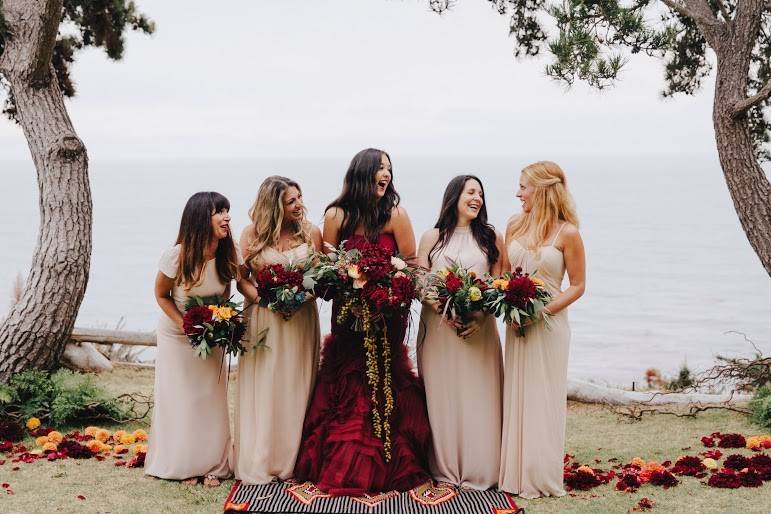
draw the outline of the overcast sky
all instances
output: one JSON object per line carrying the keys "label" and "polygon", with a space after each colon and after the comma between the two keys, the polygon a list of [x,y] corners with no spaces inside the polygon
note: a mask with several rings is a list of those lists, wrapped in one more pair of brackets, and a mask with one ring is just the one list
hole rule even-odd
{"label": "overcast sky", "polygon": [[[486,0],[459,0],[454,10],[441,17],[429,11],[427,0],[327,0],[323,2],[276,0],[230,0],[216,3],[193,0],[136,0],[140,8],[158,23],[155,36],[129,35],[124,61],[115,64],[98,51],[81,52],[73,71],[79,95],[67,104],[71,116],[93,159],[206,157],[215,158],[349,156],[365,146],[383,147],[395,155],[513,155],[524,152],[550,154],[715,154],[711,119],[712,79],[698,96],[662,100],[663,66],[658,60],[636,56],[616,87],[600,93],[580,84],[569,90],[545,77],[543,70],[547,58],[515,60],[507,19],[490,8]],[[3,120],[0,124],[0,159],[27,160],[29,151],[17,126]]]}

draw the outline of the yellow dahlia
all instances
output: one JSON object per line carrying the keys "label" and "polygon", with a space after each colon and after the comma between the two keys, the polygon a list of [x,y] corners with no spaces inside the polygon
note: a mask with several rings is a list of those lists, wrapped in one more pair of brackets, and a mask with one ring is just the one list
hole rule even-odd
{"label": "yellow dahlia", "polygon": [[545,285],[545,284],[541,279],[534,277],[530,277],[531,281],[538,287],[544,287]]}
{"label": "yellow dahlia", "polygon": [[637,466],[642,469],[644,466],[645,468],[646,463],[644,460],[639,457],[636,457],[632,459],[630,463],[633,465]]}
{"label": "yellow dahlia", "polygon": [[41,447],[48,443],[49,441],[47,436],[40,436],[35,439],[36,445]]}
{"label": "yellow dahlia", "polygon": [[119,443],[122,437],[127,434],[127,432],[123,430],[116,430],[112,435],[112,439],[117,443]]}
{"label": "yellow dahlia", "polygon": [[104,429],[98,429],[94,436],[95,438],[96,439],[103,443],[105,443],[110,437],[110,432]]}
{"label": "yellow dahlia", "polygon": [[105,445],[101,441],[94,439],[95,440],[87,441],[86,445],[92,453],[98,453],[102,451],[102,449]]}
{"label": "yellow dahlia", "polygon": [[52,442],[48,442],[43,445],[43,450],[44,452],[49,451],[56,451],[57,449],[57,444]]}
{"label": "yellow dahlia", "polygon": [[508,286],[509,281],[504,279],[495,279],[492,284],[492,287],[499,290],[505,290]]}
{"label": "yellow dahlia", "polygon": [[141,442],[147,441],[148,439],[148,435],[145,430],[139,429],[138,429],[133,432],[134,438],[135,436],[136,441]]}
{"label": "yellow dahlia", "polygon": [[771,436],[765,435],[760,436],[754,436],[746,438],[746,447],[754,451],[759,451],[769,447],[771,447]]}
{"label": "yellow dahlia", "polygon": [[714,470],[718,469],[718,465],[716,460],[711,458],[706,458],[701,461],[708,470]]}
{"label": "yellow dahlia", "polygon": [[586,465],[582,465],[576,469],[576,471],[580,471],[588,473],[592,475],[596,474],[595,473],[594,470],[590,467]]}
{"label": "yellow dahlia", "polygon": [[133,454],[136,455],[140,453],[147,453],[148,447],[148,445],[144,444],[137,444],[133,449]]}
{"label": "yellow dahlia", "polygon": [[482,298],[482,294],[480,289],[479,288],[474,286],[474,287],[469,288],[469,299],[472,301],[477,301],[481,299]]}
{"label": "yellow dahlia", "polygon": [[118,444],[119,445],[115,445],[113,449],[114,453],[119,454],[123,454],[128,452],[128,448],[126,446]]}
{"label": "yellow dahlia", "polygon": [[132,434],[124,434],[120,439],[120,443],[124,445],[130,445],[135,443],[136,439],[134,435]]}
{"label": "yellow dahlia", "polygon": [[33,430],[39,427],[41,423],[39,419],[35,417],[32,417],[27,420],[26,425],[26,426],[29,430]]}
{"label": "yellow dahlia", "polygon": [[48,434],[48,441],[57,444],[63,441],[63,436],[60,432],[56,431],[53,431]]}
{"label": "yellow dahlia", "polygon": [[89,426],[84,430],[84,434],[90,436],[95,437],[96,434],[99,429],[98,427],[94,426]]}

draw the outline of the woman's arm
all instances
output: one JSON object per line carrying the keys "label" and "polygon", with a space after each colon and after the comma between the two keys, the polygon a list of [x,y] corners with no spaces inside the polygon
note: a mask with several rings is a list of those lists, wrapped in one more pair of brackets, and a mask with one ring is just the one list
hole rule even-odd
{"label": "woman's arm", "polygon": [[429,253],[438,240],[439,234],[439,230],[435,228],[427,231],[422,235],[419,245],[416,262],[417,265],[425,269],[430,270],[431,267],[429,261]]}
{"label": "woman's arm", "polygon": [[491,275],[494,277],[498,277],[503,273],[509,271],[511,267],[508,256],[507,247],[504,243],[504,240],[502,235],[496,231],[496,247],[499,251],[499,255],[497,260],[491,268]]}
{"label": "woman's arm", "polygon": [[403,256],[408,262],[415,263],[416,257],[416,248],[415,237],[412,225],[406,210],[402,206],[397,206],[392,210],[390,223],[398,250],[399,254]]}
{"label": "woman's arm", "polygon": [[340,208],[336,207],[332,207],[324,213],[323,236],[323,242],[336,247],[340,244],[340,233],[344,218],[344,211]]}
{"label": "woman's arm", "polygon": [[321,231],[316,225],[312,225],[311,230],[311,240],[314,250],[319,252],[323,250],[323,239]]}
{"label": "woman's arm", "polygon": [[183,325],[183,317],[172,298],[172,290],[175,284],[174,279],[167,276],[159,271],[156,276],[154,289],[156,301],[165,314],[176,324],[182,329]]}
{"label": "woman's arm", "polygon": [[570,285],[559,295],[546,305],[545,310],[547,314],[556,314],[570,305],[583,295],[585,288],[585,252],[581,236],[577,228],[572,225],[567,225],[562,232],[561,237],[563,244],[563,254]]}
{"label": "woman's arm", "polygon": [[[237,289],[245,298],[244,308],[248,307],[248,305],[259,301],[259,296],[256,288],[251,278],[251,268],[245,263],[240,266],[241,277],[237,282]],[[252,241],[251,234],[251,224],[242,230],[238,246],[241,252],[244,263],[248,257],[249,247]]]}

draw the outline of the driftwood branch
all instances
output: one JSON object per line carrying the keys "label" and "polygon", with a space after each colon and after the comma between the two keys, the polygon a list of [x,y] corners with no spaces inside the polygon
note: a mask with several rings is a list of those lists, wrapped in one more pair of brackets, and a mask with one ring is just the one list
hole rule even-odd
{"label": "driftwood branch", "polygon": [[749,410],[743,408],[730,405],[703,405],[697,404],[689,405],[687,410],[681,411],[666,410],[641,404],[622,406],[607,404],[604,406],[611,412],[621,417],[627,418],[632,422],[641,421],[644,416],[657,414],[670,415],[676,417],[683,417],[694,418],[700,413],[712,410],[720,410],[734,412],[745,415],[749,415]]}
{"label": "driftwood branch", "polygon": [[92,329],[80,328],[76,327],[72,333],[70,339],[75,342],[87,342],[103,344],[116,344],[140,346],[157,346],[155,333],[147,332],[112,330]]}

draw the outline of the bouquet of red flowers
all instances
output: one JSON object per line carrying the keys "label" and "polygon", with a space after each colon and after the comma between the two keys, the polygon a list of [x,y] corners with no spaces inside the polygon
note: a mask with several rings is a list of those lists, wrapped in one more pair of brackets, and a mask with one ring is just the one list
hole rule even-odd
{"label": "bouquet of red flowers", "polygon": [[383,449],[386,462],[390,461],[392,447],[390,422],[394,406],[394,401],[391,383],[391,348],[386,333],[386,318],[405,313],[416,295],[417,271],[399,257],[393,255],[389,249],[360,237],[342,242],[338,248],[328,247],[329,253],[321,257],[317,265],[308,274],[313,286],[322,298],[340,297],[341,304],[336,323],[343,324],[353,315],[352,329],[363,333],[363,345],[366,351],[367,381],[369,390],[373,432],[375,436],[383,440]]}
{"label": "bouquet of red flowers", "polygon": [[246,329],[245,321],[239,304],[218,296],[206,297],[192,296],[188,300],[183,318],[183,330],[188,337],[195,352],[200,358],[205,359],[210,355],[213,347],[221,346],[226,354],[235,355],[243,354],[246,350],[241,341]]}
{"label": "bouquet of red flowers", "polygon": [[[490,286],[486,281],[481,279],[473,272],[459,266],[453,265],[428,276],[428,285],[424,291],[424,299],[438,303],[438,307],[443,317],[457,321],[463,324],[468,323],[476,312],[484,312],[484,293]],[[460,333],[460,329],[456,330]]]}
{"label": "bouquet of red flowers", "polygon": [[[490,288],[484,292],[485,299],[484,304],[487,311],[498,317],[502,317],[503,321],[508,323],[515,322],[518,326],[518,332],[520,336],[524,335],[525,330],[524,326],[528,320],[534,321],[538,319],[547,303],[551,301],[551,295],[545,286],[544,282],[536,277],[522,272],[522,268],[517,267],[513,273],[507,272],[501,277],[492,281]],[[545,315],[543,320],[547,321]]]}
{"label": "bouquet of red flowers", "polygon": [[287,267],[281,264],[274,264],[263,267],[255,276],[256,284],[259,295],[259,305],[282,315],[285,320],[289,320],[297,310],[303,306],[307,299],[304,274],[306,270],[302,270],[296,266],[291,265]]}

